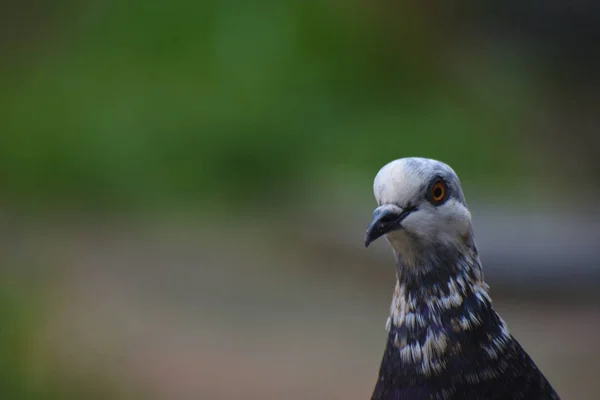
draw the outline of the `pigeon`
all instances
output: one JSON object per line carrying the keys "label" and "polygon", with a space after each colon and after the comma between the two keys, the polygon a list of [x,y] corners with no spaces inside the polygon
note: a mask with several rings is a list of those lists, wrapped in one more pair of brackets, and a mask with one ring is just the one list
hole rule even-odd
{"label": "pigeon", "polygon": [[395,255],[397,278],[386,326],[388,339],[371,400],[480,399],[559,399],[558,395],[531,358],[510,333],[505,322],[493,308],[488,285],[485,283],[470,216],[458,177],[451,167],[440,161],[417,157],[396,159],[380,169],[375,178],[373,188],[378,206],[366,231],[365,247],[384,234]]}

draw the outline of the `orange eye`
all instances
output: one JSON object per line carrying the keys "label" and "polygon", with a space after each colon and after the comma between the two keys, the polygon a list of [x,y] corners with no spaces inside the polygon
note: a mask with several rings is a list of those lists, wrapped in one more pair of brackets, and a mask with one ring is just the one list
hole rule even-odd
{"label": "orange eye", "polygon": [[446,195],[446,187],[444,182],[442,181],[438,181],[432,186],[431,191],[431,199],[436,203],[443,201]]}

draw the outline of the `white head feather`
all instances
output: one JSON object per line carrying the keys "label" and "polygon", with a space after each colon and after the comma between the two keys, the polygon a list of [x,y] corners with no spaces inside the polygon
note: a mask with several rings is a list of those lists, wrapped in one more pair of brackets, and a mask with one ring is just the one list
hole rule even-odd
{"label": "white head feather", "polygon": [[[455,172],[448,165],[436,160],[421,158],[403,158],[391,162],[381,168],[375,178],[373,187],[375,198],[380,208],[395,207],[400,211],[409,208],[416,209],[403,219],[400,228],[386,233],[387,240],[393,248],[402,258],[404,262],[411,264],[417,261],[419,252],[432,246],[462,247],[470,240],[471,224],[471,216],[465,202],[459,180]],[[433,204],[428,197],[432,182],[440,179],[444,181],[446,188],[446,199],[438,205]]]}

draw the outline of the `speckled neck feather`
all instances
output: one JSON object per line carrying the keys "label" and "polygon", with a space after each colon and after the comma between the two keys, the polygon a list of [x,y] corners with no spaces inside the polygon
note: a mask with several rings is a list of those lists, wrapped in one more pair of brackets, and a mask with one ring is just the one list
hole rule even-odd
{"label": "speckled neck feather", "polygon": [[468,240],[465,248],[427,249],[419,254],[429,254],[427,259],[416,260],[422,265],[408,265],[397,255],[398,277],[386,326],[389,333],[387,345],[380,368],[379,377],[372,400],[401,399],[557,399],[556,394],[530,358],[510,334],[504,322],[493,309],[487,286],[484,281],[477,250],[472,240]]}

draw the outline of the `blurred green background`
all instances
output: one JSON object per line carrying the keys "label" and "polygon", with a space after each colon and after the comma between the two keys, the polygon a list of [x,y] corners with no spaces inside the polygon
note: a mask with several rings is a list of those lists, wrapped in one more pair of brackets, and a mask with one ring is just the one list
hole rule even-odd
{"label": "blurred green background", "polygon": [[[306,1],[66,1],[44,2],[4,2],[0,20],[0,209],[3,243],[0,297],[0,396],[11,399],[224,398],[367,398],[373,386],[385,338],[383,327],[393,284],[391,258],[382,244],[374,254],[359,248],[373,205],[370,182],[380,167],[393,159],[412,155],[445,160],[459,173],[481,237],[484,267],[489,262],[492,291],[512,330],[565,397],[590,398],[600,389],[590,367],[600,353],[598,298],[598,214],[594,205],[600,179],[597,41],[600,37],[600,11],[586,2],[567,7],[539,2],[476,2]],[[526,225],[535,233],[560,233],[527,246]],[[501,257],[509,253],[517,261],[525,250],[534,273]],[[563,223],[566,210],[582,223]],[[498,246],[496,241],[508,236],[517,242]],[[549,248],[561,252],[563,258],[547,255]],[[521,217],[536,214],[533,222]]]}

